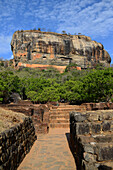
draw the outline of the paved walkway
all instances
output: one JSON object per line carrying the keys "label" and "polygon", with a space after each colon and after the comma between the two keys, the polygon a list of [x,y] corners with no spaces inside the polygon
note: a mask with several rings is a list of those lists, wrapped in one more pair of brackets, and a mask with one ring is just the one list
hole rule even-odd
{"label": "paved walkway", "polygon": [[72,154],[69,148],[68,140],[67,140],[69,137],[69,129],[50,129],[50,130],[49,134],[43,135],[38,135],[37,140],[33,146],[29,154],[25,157],[23,161],[19,167],[18,170],[76,170],[76,167],[74,159]]}

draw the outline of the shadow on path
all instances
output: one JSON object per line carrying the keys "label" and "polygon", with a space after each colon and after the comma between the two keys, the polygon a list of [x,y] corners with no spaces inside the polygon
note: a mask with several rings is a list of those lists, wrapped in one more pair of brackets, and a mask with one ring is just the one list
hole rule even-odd
{"label": "shadow on path", "polygon": [[77,160],[76,156],[74,152],[74,148],[73,150],[70,140],[70,133],[65,133],[68,143],[68,145],[73,156],[75,163],[76,169],[79,170],[80,170],[78,166],[77,165]]}

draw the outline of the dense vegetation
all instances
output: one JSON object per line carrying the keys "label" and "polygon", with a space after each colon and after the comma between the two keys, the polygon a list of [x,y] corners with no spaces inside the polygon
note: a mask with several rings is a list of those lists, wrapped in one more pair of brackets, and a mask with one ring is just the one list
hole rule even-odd
{"label": "dense vegetation", "polygon": [[9,68],[5,69],[1,69],[0,74],[0,101],[2,102],[6,102],[10,100],[10,95],[13,93],[19,93],[22,99],[29,99],[34,102],[39,103],[45,103],[49,101],[69,102],[72,104],[79,104],[85,102],[94,102],[107,101],[111,100],[112,102],[113,86],[113,69],[111,68],[104,68],[97,67],[97,68],[93,70],[87,69],[89,70],[83,70],[79,71],[74,68],[72,70],[68,65],[65,72],[61,74],[57,71],[54,69],[50,68],[41,71],[37,69],[24,68],[20,70],[16,70]]}

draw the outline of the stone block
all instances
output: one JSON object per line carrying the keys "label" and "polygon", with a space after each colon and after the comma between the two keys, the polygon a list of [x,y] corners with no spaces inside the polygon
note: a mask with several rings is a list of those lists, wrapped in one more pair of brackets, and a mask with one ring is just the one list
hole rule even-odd
{"label": "stone block", "polygon": [[95,136],[94,138],[97,143],[106,143],[113,142],[113,136],[107,135],[109,136],[105,135],[101,136],[102,135],[98,136]]}
{"label": "stone block", "polygon": [[93,112],[90,112],[86,113],[87,120],[91,122],[94,121],[98,121],[98,114],[96,114],[96,112],[91,113]]}
{"label": "stone block", "polygon": [[84,160],[82,160],[82,166],[81,170],[98,170],[98,166],[97,165],[96,167],[94,162],[90,162],[90,163]]}
{"label": "stone block", "polygon": [[84,160],[88,162],[96,162],[96,160],[97,156],[93,154],[85,152],[84,151],[83,156]]}
{"label": "stone block", "polygon": [[103,114],[103,120],[112,120],[113,116],[113,111],[110,111]]}
{"label": "stone block", "polygon": [[70,118],[74,119],[75,122],[82,122],[86,120],[86,115],[84,115],[79,112],[72,111],[71,113],[70,111]]}
{"label": "stone block", "polygon": [[102,131],[110,131],[111,122],[103,122],[102,125]]}
{"label": "stone block", "polygon": [[109,160],[113,160],[113,143],[112,145],[104,146],[99,146],[98,149],[98,161],[104,161]]}
{"label": "stone block", "polygon": [[81,134],[79,135],[83,134],[81,135],[85,134],[89,134],[90,130],[90,127],[88,123],[77,123],[76,126],[76,135],[77,135]]}
{"label": "stone block", "polygon": [[89,144],[85,144],[84,146],[84,150],[87,154],[88,153],[94,154],[94,147],[93,146]]}
{"label": "stone block", "polygon": [[98,123],[99,124],[94,124],[94,122],[91,126],[92,135],[94,132],[95,134],[100,133],[101,129],[101,125]]}

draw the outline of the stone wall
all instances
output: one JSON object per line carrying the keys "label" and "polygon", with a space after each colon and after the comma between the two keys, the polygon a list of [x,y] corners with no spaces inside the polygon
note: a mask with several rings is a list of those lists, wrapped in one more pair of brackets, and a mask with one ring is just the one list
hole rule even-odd
{"label": "stone wall", "polygon": [[108,170],[113,169],[113,110],[101,110],[96,111],[88,111],[80,113],[81,112],[71,112],[70,115],[70,128],[71,144],[74,156],[75,157],[78,168],[79,169],[87,170],[91,170],[91,169],[95,170],[106,169],[104,170],[110,169]]}
{"label": "stone wall", "polygon": [[102,102],[98,103],[84,103],[80,105],[81,109],[82,107],[86,109],[85,110],[89,111],[94,110],[102,110],[113,109],[113,103],[107,102]]}
{"label": "stone wall", "polygon": [[0,134],[0,170],[13,170],[17,169],[17,168],[21,162],[24,158],[26,154],[30,151],[30,149],[32,146],[35,140],[36,140],[35,131],[31,118],[27,117],[25,117],[22,123],[18,124],[10,129],[5,131]]}
{"label": "stone wall", "polygon": [[[75,110],[80,112],[94,110],[101,110],[112,109],[113,107],[113,103],[85,103],[81,105],[69,105],[69,103],[61,103],[53,102],[45,104],[32,104],[32,103],[28,101],[23,101],[23,100],[20,102],[11,104],[3,105],[2,103],[1,107],[3,107],[9,110],[11,110],[17,112],[23,113],[28,116],[31,116],[35,129],[35,130],[37,134],[42,133],[48,133],[50,125],[52,123],[51,116],[53,119],[58,119],[56,120],[55,121],[59,122],[59,125],[57,124],[59,128],[61,126],[61,122],[58,118],[59,117],[59,113],[67,119],[64,121],[68,122],[69,118],[69,112]],[[53,116],[52,115],[53,113]],[[66,126],[67,128],[67,125]]]}
{"label": "stone wall", "polygon": [[47,105],[41,104],[43,105],[37,106],[39,107],[34,107],[32,118],[35,128],[37,134],[43,133],[44,134],[49,132],[49,109]]}
{"label": "stone wall", "polygon": [[49,106],[45,104],[33,104],[26,101],[26,102],[23,101],[19,103],[9,104],[1,105],[3,108],[17,112],[23,113],[23,114],[27,116],[31,116],[31,118],[33,122],[35,129],[35,131],[37,134],[42,133],[48,133],[49,127]]}

